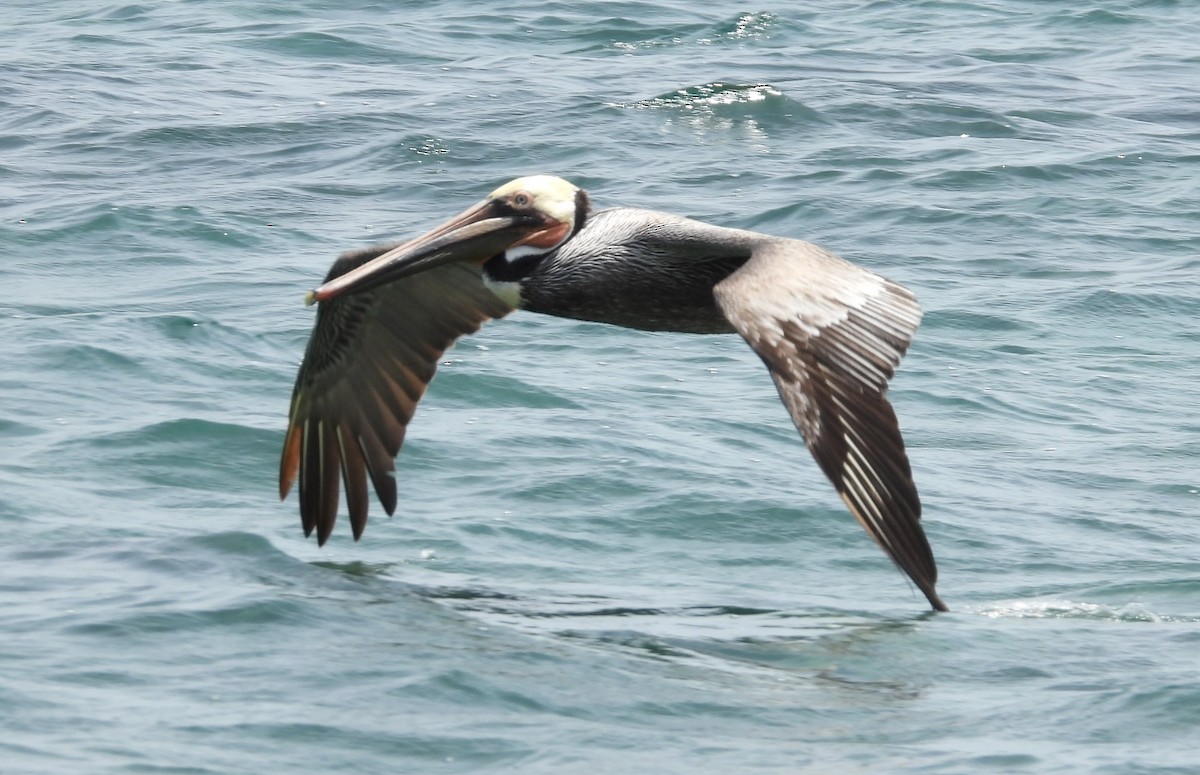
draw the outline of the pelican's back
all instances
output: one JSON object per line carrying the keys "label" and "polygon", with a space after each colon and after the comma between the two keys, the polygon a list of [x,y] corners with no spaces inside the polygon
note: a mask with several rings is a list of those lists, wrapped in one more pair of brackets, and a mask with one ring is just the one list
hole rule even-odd
{"label": "pelican's back", "polygon": [[730,333],[734,331],[715,303],[712,288],[748,261],[756,234],[713,226],[671,214],[632,208],[614,208],[593,213],[579,232],[538,266],[521,284],[522,306],[531,311],[646,330],[698,333]]}

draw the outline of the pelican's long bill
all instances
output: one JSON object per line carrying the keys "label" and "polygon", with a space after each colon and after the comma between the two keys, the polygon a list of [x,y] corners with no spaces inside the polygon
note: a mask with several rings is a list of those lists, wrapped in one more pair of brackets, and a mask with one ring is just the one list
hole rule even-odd
{"label": "pelican's long bill", "polygon": [[481,263],[517,244],[537,236],[540,232],[559,226],[558,222],[538,212],[514,212],[499,200],[489,199],[474,206],[423,235],[389,250],[359,267],[325,283],[307,295],[306,303],[321,302],[345,294],[361,291],[453,261],[468,261]]}

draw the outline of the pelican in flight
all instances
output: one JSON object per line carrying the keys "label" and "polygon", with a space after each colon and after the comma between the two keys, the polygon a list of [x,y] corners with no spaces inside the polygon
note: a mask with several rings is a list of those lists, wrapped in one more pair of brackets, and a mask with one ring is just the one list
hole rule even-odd
{"label": "pelican in flight", "polygon": [[650,331],[740,334],[765,363],[782,401],[816,461],[859,523],[939,610],[948,610],[936,592],[937,567],[920,522],[921,506],[894,410],[886,397],[887,384],[919,324],[921,311],[911,291],[808,242],[714,226],[666,213],[620,207],[592,212],[586,192],[563,179],[539,174],[510,181],[461,214],[410,242],[349,252],[336,260],[321,286],[308,294],[307,302],[320,302],[315,324],[295,385],[281,463],[280,494],[284,499],[299,474],[299,510],[306,537],[315,529],[319,546],[331,536],[343,486],[354,539],[359,539],[368,518],[368,477],[388,515],[398,503],[393,467],[408,425],[444,351],[460,337],[517,309]]}

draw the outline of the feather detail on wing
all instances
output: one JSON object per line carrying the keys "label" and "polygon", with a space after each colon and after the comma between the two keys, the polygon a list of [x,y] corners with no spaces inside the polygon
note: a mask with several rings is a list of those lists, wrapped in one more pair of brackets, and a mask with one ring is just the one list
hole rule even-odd
{"label": "feather detail on wing", "polygon": [[783,401],[809,449],[856,519],[928,598],[934,609],[947,610],[935,591],[938,570],[920,522],[921,506],[894,410],[886,398],[887,384],[920,323],[920,308],[910,291],[807,242],[771,238],[756,246],[746,264],[716,286],[713,293],[723,313],[767,365]]}
{"label": "feather detail on wing", "polygon": [[[367,291],[322,302],[294,388],[280,468],[280,497],[285,498],[298,475],[301,519],[306,536],[316,529],[319,545],[331,534],[339,507],[339,479],[344,485],[353,534],[358,540],[365,526],[368,510],[368,476],[387,514],[394,513],[397,497],[393,462],[402,445],[407,426],[445,350],[461,335],[476,331],[487,319],[505,316],[511,309],[483,285],[478,267],[455,262]],[[326,282],[385,252],[390,246],[343,254],[332,267]]]}

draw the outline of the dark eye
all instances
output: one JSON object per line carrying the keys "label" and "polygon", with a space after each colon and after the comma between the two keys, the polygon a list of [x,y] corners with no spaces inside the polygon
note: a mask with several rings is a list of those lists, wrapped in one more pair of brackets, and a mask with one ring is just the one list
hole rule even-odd
{"label": "dark eye", "polygon": [[513,202],[518,207],[524,208],[530,206],[531,202],[531,198],[526,192],[518,192],[514,197]]}

